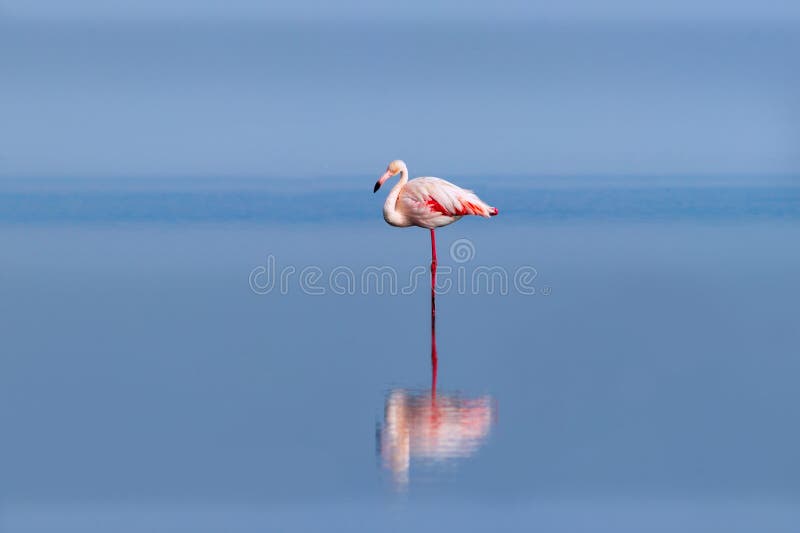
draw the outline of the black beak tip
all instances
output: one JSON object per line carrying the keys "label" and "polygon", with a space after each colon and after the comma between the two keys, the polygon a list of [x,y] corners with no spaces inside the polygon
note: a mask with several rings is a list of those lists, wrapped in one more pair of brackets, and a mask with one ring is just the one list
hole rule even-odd
{"label": "black beak tip", "polygon": [[379,189],[381,185],[379,182],[376,182],[374,186],[374,188],[373,193],[377,192]]}

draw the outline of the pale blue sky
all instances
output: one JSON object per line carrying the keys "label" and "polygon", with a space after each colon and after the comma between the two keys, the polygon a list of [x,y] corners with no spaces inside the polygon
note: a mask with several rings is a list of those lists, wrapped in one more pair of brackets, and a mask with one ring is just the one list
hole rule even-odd
{"label": "pale blue sky", "polygon": [[73,0],[66,2],[59,0],[4,0],[0,3],[8,14],[23,17],[69,19],[92,17],[105,18],[119,18],[140,17],[147,18],[180,17],[244,18],[281,16],[294,18],[335,20],[342,18],[399,17],[418,19],[433,17],[447,19],[562,19],[614,20],[671,18],[689,20],[703,19],[718,20],[782,20],[800,17],[800,4],[792,0],[675,0],[668,2],[649,0],[563,0],[558,2],[539,0],[509,0],[494,2],[483,0],[442,0],[435,2],[423,0],[341,0],[333,2],[324,0],[270,1],[256,0]]}
{"label": "pale blue sky", "polygon": [[[136,2],[82,0],[73,2],[1,0],[4,12],[0,25],[0,114],[0,176],[264,176],[371,175],[393,158],[405,158],[414,174],[456,175],[743,175],[800,174],[800,39],[799,4],[791,2],[703,2],[643,3],[621,0],[601,3],[572,1],[558,4],[513,2],[494,8],[483,2],[403,3],[320,2],[274,4],[244,0],[223,3],[206,1]],[[389,16],[413,19],[391,26]],[[275,18],[316,19],[278,23]]]}

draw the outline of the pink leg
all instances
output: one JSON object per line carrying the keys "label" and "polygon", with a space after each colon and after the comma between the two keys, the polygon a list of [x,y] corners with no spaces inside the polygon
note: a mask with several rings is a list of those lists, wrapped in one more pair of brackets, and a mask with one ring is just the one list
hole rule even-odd
{"label": "pink leg", "polygon": [[435,234],[434,229],[430,229],[432,253],[431,272],[431,353],[432,375],[432,394],[435,396],[437,378],[438,362],[435,333],[435,296],[436,278],[437,258],[436,253]]}

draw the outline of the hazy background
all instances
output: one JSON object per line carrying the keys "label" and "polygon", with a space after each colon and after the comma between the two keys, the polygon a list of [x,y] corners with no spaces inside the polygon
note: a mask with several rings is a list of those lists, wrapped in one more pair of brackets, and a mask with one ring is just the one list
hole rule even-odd
{"label": "hazy background", "polygon": [[[800,454],[797,303],[800,299],[800,5],[796,2],[404,2],[0,1],[0,532],[18,532],[418,531],[793,533],[800,530]],[[492,398],[496,420],[479,447],[459,459],[437,462],[411,457],[407,491],[397,491],[376,452],[376,429],[388,426],[388,391],[429,387],[430,299],[424,285],[412,294],[254,294],[249,276],[273,255],[281,268],[391,266],[403,275],[430,260],[427,231],[389,228],[380,216],[384,195],[371,187],[390,159],[401,157],[413,172],[451,178],[501,209],[491,220],[470,217],[438,232],[440,274],[456,264],[449,247],[458,239],[469,239],[477,253],[465,266],[535,267],[537,294],[441,294],[436,303],[440,397]]]}
{"label": "hazy background", "polygon": [[167,2],[148,0],[133,2],[126,0],[76,0],[66,3],[55,0],[42,0],[35,2],[20,0],[4,0],[5,11],[10,15],[43,19],[191,18],[266,19],[272,18],[317,19],[433,19],[453,21],[470,20],[499,20],[570,19],[599,21],[608,20],[634,20],[671,19],[690,21],[709,19],[720,21],[741,20],[783,20],[800,18],[800,7],[790,0],[743,1],[705,0],[698,1],[678,0],[669,3],[631,0],[608,0],[601,2],[586,0],[567,0],[560,2],[509,0],[493,3],[482,0],[442,0],[435,2],[412,0],[400,3],[389,0],[346,0],[335,2],[320,0],[301,0],[294,2],[285,2],[250,0],[234,0],[227,2],[211,0],[171,0]]}
{"label": "hazy background", "polygon": [[794,2],[561,2],[505,2],[497,5],[480,2],[301,2],[121,1],[31,2],[3,0],[0,12],[0,176],[109,177],[371,175],[397,156],[408,161],[412,174],[455,176],[611,174],[646,175],[796,174],[800,168],[800,58],[800,7]]}

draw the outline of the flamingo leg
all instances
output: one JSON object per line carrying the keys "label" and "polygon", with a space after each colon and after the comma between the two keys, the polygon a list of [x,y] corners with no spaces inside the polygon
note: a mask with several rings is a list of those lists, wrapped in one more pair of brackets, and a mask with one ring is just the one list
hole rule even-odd
{"label": "flamingo leg", "polygon": [[431,271],[431,354],[432,376],[432,394],[435,399],[436,384],[437,380],[438,362],[435,333],[435,296],[436,278],[437,258],[436,253],[435,234],[434,229],[430,229],[432,254]]}

